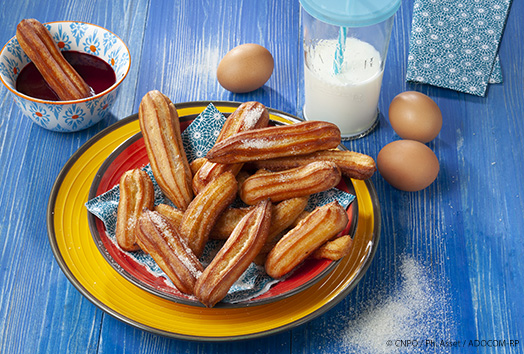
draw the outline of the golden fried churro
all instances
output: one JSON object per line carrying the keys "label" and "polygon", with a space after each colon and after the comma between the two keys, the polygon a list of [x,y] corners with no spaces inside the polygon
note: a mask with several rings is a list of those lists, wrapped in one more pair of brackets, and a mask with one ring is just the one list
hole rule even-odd
{"label": "golden fried churro", "polygon": [[190,168],[193,176],[197,173],[200,168],[207,162],[207,159],[204,157],[200,157],[195,159],[190,163]]}
{"label": "golden fried churro", "polygon": [[48,85],[57,95],[60,99],[65,101],[85,98],[95,95],[92,89],[76,71],[63,56],[46,27],[38,21],[34,19],[23,19],[17,26],[16,36],[21,48],[34,64]]}
{"label": "golden fried churro", "polygon": [[217,139],[217,143],[231,136],[240,132],[266,127],[269,123],[269,113],[266,107],[261,102],[250,101],[241,104],[226,120]]}
{"label": "golden fried churro", "polygon": [[313,252],[312,258],[319,259],[324,259],[337,260],[342,258],[349,254],[351,250],[352,243],[352,239],[349,235],[345,235],[332,240],[328,241]]}
{"label": "golden fried churro", "polygon": [[193,192],[191,186],[192,175],[182,143],[178,114],[175,107],[168,97],[155,90],[147,93],[142,100],[139,107],[139,121],[151,167],[154,176],[159,186],[167,197],[181,210],[186,210],[193,197]]}
{"label": "golden fried churro", "polygon": [[[269,115],[268,111],[264,105],[258,102],[245,102],[240,105],[226,120],[222,128],[215,144],[231,136],[240,132],[266,127],[269,122]],[[205,186],[208,183],[219,174],[229,171],[236,175],[242,167],[242,164],[231,164],[217,163],[206,161],[193,177],[193,191],[197,195]]]}
{"label": "golden fried churro", "polygon": [[245,180],[251,176],[251,174],[243,169],[239,171],[239,172],[236,176],[237,181],[239,185],[240,186]]}
{"label": "golden fried churro", "polygon": [[[280,202],[280,203],[273,205],[272,219],[268,238],[268,242],[271,242],[275,237],[291,225],[296,218],[300,215],[307,205],[309,197],[298,197],[296,198],[291,198]],[[231,207],[225,210],[220,217],[214,227],[210,235],[214,239],[220,239],[224,240],[228,238],[236,226],[243,217],[253,209],[253,205],[249,207],[239,208]]]}
{"label": "golden fried churro", "polygon": [[331,162],[319,161],[307,165],[284,171],[277,172],[259,173],[253,175],[246,179],[241,185],[239,190],[239,194],[242,200],[248,205],[252,205],[263,199],[270,198],[273,203],[287,199],[298,197],[307,196],[329,189],[337,185],[341,178],[341,173],[337,165]]}
{"label": "golden fried churro", "polygon": [[336,125],[326,122],[310,121],[287,125],[275,126],[241,132],[230,137],[216,144],[206,155],[209,161],[220,163],[237,163],[268,159],[286,156],[300,155],[310,153],[317,151],[335,148],[340,144],[341,138],[340,131]]}
{"label": "golden fried churro", "polygon": [[175,227],[172,226],[168,220],[163,217],[157,212],[148,210],[144,210],[139,219],[137,225],[137,239],[142,249],[150,255],[171,280],[180,291],[186,294],[193,294],[196,280],[203,272],[203,267],[186,243],[182,240]]}
{"label": "golden fried churro", "polygon": [[345,177],[362,180],[370,178],[376,170],[376,165],[374,159],[367,155],[351,151],[346,151],[332,149],[314,152],[310,154],[284,157],[266,160],[252,162],[256,168],[261,168],[273,171],[279,171],[302,166],[315,161],[328,161],[336,163]]}
{"label": "golden fried churro", "polygon": [[208,307],[212,307],[226,296],[228,291],[233,284],[242,274],[254,259],[264,244],[268,233],[271,219],[271,203],[268,199],[260,203],[242,219],[226,242],[198,279],[195,286],[195,295],[202,303]]}
{"label": "golden fried churro", "polygon": [[345,210],[339,203],[335,201],[315,209],[309,216],[304,219],[294,228],[284,235],[267,256],[265,267],[267,274],[274,278],[280,278],[288,273],[310,255],[319,247],[342,231],[346,226],[348,222],[348,217]]}
{"label": "golden fried churro", "polygon": [[268,254],[278,242],[283,235],[283,232],[294,224],[296,218],[300,216],[306,207],[309,199],[309,197],[298,197],[285,200],[273,206],[272,220],[268,237],[258,256],[255,260],[256,264],[263,265]]}
{"label": "golden fried churro", "polygon": [[213,180],[217,176],[227,171],[235,175],[239,172],[242,167],[242,164],[220,164],[207,161],[200,168],[193,178],[193,182],[192,187],[195,195],[199,194],[211,180]]}
{"label": "golden fried churro", "polygon": [[178,209],[166,204],[160,204],[156,206],[152,209],[160,214],[169,221],[172,225],[178,229],[180,227],[184,213],[184,212]]}
{"label": "golden fried churro", "polygon": [[291,226],[294,221],[301,213],[306,207],[309,199],[306,195],[305,197],[300,197],[292,198],[284,200],[277,204],[273,206],[272,219],[270,229],[266,244],[271,244],[276,237],[282,232]]}
{"label": "golden fried churro", "polygon": [[231,207],[227,208],[221,215],[214,226],[210,234],[210,238],[221,240],[225,240],[229,237],[236,226],[244,216],[252,210],[253,206],[242,208],[237,208]]}
{"label": "golden fried churro", "polygon": [[195,197],[184,214],[180,228],[180,234],[187,242],[192,251],[199,257],[201,255],[210,233],[214,225],[222,212],[229,206],[236,196],[238,188],[236,178],[231,172],[226,172],[218,176],[207,185],[202,192]]}
{"label": "golden fried churro", "polygon": [[136,251],[140,249],[136,242],[135,228],[136,222],[144,208],[152,209],[154,201],[154,188],[151,180],[147,173],[139,169],[134,169],[125,172],[121,177],[119,182],[120,196],[117,212],[116,239],[119,246],[126,251]]}
{"label": "golden fried churro", "polygon": [[305,210],[301,212],[295,220],[290,226],[293,227],[297,226],[300,221],[306,217],[312,212]]}

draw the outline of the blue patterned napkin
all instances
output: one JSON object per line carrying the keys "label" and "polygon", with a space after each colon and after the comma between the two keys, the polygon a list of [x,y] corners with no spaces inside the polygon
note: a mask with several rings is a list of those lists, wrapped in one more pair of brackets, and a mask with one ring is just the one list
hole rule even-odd
{"label": "blue patterned napkin", "polygon": [[[183,144],[189,161],[205,156],[208,150],[213,146],[226,119],[216,108],[213,104],[209,104],[206,108],[182,133]],[[274,284],[282,280],[276,280],[268,276],[263,268],[252,263],[237,282],[232,286],[227,296],[222,301],[228,303],[238,303],[258,296],[266,292]],[[89,211],[103,221],[106,228],[106,235],[117,245],[115,233],[118,202],[120,193],[118,185],[105,193],[87,201],[86,206]],[[355,199],[353,195],[334,188],[311,196],[307,209],[312,210],[314,207],[324,205],[337,199],[340,204],[346,208]],[[171,283],[169,279],[148,254],[140,251],[127,253],[132,259],[143,265],[153,274],[165,277]],[[210,263],[214,255],[223,244],[218,241],[211,240],[206,246],[204,253],[200,260],[204,266]],[[143,168],[152,179],[155,190],[155,205],[163,203],[173,205],[162,193],[155,180],[149,164]]]}
{"label": "blue patterned napkin", "polygon": [[413,19],[410,41],[410,50],[408,59],[407,80],[451,89],[479,96],[484,96],[489,83],[502,83],[502,73],[497,52],[511,3],[511,0],[414,0]]}
{"label": "blue patterned napkin", "polygon": [[225,124],[226,118],[211,102],[200,114],[182,133],[182,138],[185,151],[189,162],[191,162],[197,158],[204,157],[207,153],[214,145],[223,125]]}

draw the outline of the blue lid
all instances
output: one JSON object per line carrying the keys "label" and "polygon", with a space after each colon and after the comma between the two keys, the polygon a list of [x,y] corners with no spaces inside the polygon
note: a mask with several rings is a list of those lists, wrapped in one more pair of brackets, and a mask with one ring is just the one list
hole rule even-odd
{"label": "blue lid", "polygon": [[322,21],[336,26],[355,27],[370,26],[385,21],[395,13],[400,5],[400,0],[300,0],[302,7],[312,16]]}

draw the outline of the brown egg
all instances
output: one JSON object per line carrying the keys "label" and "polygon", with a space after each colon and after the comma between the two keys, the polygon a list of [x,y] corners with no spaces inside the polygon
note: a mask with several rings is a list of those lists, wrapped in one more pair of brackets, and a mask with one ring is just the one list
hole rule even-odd
{"label": "brown egg", "polygon": [[392,101],[389,108],[389,118],[391,125],[395,131],[401,138],[415,140],[426,143],[434,139],[440,132],[442,125],[442,115],[440,110],[436,103],[428,96],[416,91],[406,91],[396,96]]}
{"label": "brown egg", "polygon": [[437,177],[439,170],[439,162],[433,151],[425,145],[417,141],[411,140],[400,140],[389,143],[382,148],[377,157],[377,168],[384,179],[395,188],[405,191],[419,191],[429,186]]}
{"label": "brown egg", "polygon": [[220,84],[226,89],[232,92],[239,93],[249,92],[257,89],[264,85],[272,75],[274,64],[274,59],[270,52],[265,48],[257,44],[249,43],[235,47],[224,56],[220,62],[217,69],[217,78]]}

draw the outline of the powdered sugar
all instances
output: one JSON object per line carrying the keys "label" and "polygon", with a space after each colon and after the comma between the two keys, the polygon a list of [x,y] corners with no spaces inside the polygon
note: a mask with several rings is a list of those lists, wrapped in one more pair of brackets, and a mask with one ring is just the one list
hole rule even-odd
{"label": "powdered sugar", "polygon": [[184,249],[185,253],[181,252],[177,252],[177,257],[183,264],[190,273],[197,279],[202,273],[199,269],[196,268],[194,263],[186,254],[191,254],[192,252],[188,246],[185,241],[176,235],[174,235],[171,229],[167,224],[164,218],[160,216],[157,212],[149,212],[152,221],[159,230],[163,233],[168,236],[169,239],[178,240]]}
{"label": "powdered sugar", "polygon": [[130,216],[127,221],[126,225],[125,226],[126,230],[130,231],[133,230],[134,230],[136,223],[136,218],[134,216]]}
{"label": "powdered sugar", "polygon": [[243,114],[245,129],[247,130],[255,128],[256,125],[260,119],[261,115],[263,114],[264,108],[262,107],[256,106],[258,107],[255,107],[251,110],[247,110],[243,112]]}
{"label": "powdered sugar", "polygon": [[258,149],[264,149],[268,148],[272,146],[272,141],[268,139],[264,138],[254,138],[252,139],[244,139],[241,141],[243,145],[243,147],[247,148]]}
{"label": "powdered sugar", "polygon": [[179,254],[178,256],[179,260],[183,263],[188,271],[192,274],[195,279],[197,279],[201,276],[202,272],[198,269],[195,266],[191,260],[184,255],[183,254]]}

